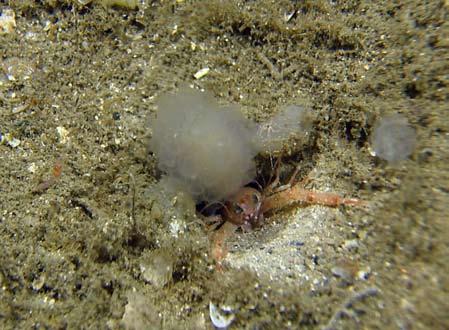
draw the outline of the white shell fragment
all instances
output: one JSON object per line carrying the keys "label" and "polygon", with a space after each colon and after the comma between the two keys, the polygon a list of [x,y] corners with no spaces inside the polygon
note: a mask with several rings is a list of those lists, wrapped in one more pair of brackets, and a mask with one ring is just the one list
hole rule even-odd
{"label": "white shell fragment", "polygon": [[223,309],[220,311],[211,301],[209,304],[209,310],[210,318],[214,326],[219,329],[227,329],[235,318],[235,314],[225,314]]}
{"label": "white shell fragment", "polygon": [[58,132],[59,139],[61,144],[66,144],[68,141],[69,131],[65,128],[61,126],[59,126],[56,128],[57,134]]}
{"label": "white shell fragment", "polygon": [[284,13],[283,18],[285,22],[289,22],[295,15],[297,12],[297,10],[292,10],[294,11],[286,12]]}
{"label": "white shell fragment", "polygon": [[15,138],[11,139],[11,140],[7,142],[9,146],[13,148],[17,148],[21,143],[21,141]]}
{"label": "white shell fragment", "polygon": [[2,135],[0,132],[0,144],[4,144],[8,145],[13,148],[14,148],[18,147],[21,143],[21,141],[15,138],[9,133]]}
{"label": "white shell fragment", "polygon": [[200,79],[208,74],[210,70],[208,67],[204,67],[206,68],[203,68],[198,71],[193,75],[195,79]]}

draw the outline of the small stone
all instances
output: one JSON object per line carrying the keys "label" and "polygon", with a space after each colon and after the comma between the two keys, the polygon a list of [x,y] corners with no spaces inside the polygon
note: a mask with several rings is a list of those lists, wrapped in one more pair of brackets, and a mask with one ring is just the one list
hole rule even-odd
{"label": "small stone", "polygon": [[352,283],[359,269],[358,268],[356,264],[348,260],[340,260],[331,270],[331,271],[333,275],[342,279],[347,282]]}
{"label": "small stone", "polygon": [[120,112],[115,112],[112,114],[112,118],[117,121],[118,120],[122,119],[121,118],[121,116]]}
{"label": "small stone", "polygon": [[350,240],[347,240],[343,243],[343,247],[347,250],[352,251],[350,250],[355,250],[359,247],[359,243],[358,240],[354,239]]}
{"label": "small stone", "polygon": [[360,280],[367,280],[369,277],[371,273],[371,270],[368,266],[367,268],[359,270],[356,275],[356,277]]}
{"label": "small stone", "polygon": [[345,280],[350,281],[352,280],[352,275],[350,271],[346,268],[338,266],[336,266],[331,269],[333,275],[337,277],[341,278]]}
{"label": "small stone", "polygon": [[38,291],[44,286],[46,278],[45,275],[41,275],[41,276],[33,281],[31,286],[34,291]]}

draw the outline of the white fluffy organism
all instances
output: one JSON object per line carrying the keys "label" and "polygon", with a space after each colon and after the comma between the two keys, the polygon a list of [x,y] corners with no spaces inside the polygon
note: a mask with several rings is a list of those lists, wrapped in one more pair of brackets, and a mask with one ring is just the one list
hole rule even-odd
{"label": "white fluffy organism", "polygon": [[372,144],[375,155],[389,162],[396,162],[407,158],[413,151],[416,145],[416,132],[409,124],[407,118],[399,114],[394,114],[381,118],[375,126],[372,138]]}
{"label": "white fluffy organism", "polygon": [[175,94],[163,94],[157,102],[158,110],[155,119],[151,120],[152,137],[149,148],[157,155],[159,168],[169,176],[171,182],[175,182],[182,189],[188,192],[198,201],[202,200],[213,201],[223,199],[232,194],[255,177],[255,168],[254,157],[258,153],[258,149],[254,142],[255,130],[254,124],[243,116],[238,108],[230,106],[222,107],[207,93],[198,91],[184,86]]}

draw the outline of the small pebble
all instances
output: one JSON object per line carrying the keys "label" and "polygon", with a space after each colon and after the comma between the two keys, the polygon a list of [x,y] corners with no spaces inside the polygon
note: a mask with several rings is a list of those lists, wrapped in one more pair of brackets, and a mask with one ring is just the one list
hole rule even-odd
{"label": "small pebble", "polygon": [[44,286],[46,278],[45,275],[41,275],[39,278],[35,279],[32,283],[32,288],[34,291],[38,291]]}
{"label": "small pebble", "polygon": [[120,112],[115,112],[112,114],[112,118],[117,121],[118,120],[122,119],[121,118],[121,116]]}
{"label": "small pebble", "polygon": [[346,240],[343,245],[343,247],[347,250],[352,251],[350,250],[355,250],[359,247],[359,243],[358,240],[354,239],[350,240]]}
{"label": "small pebble", "polygon": [[331,269],[333,275],[337,277],[341,278],[347,281],[352,281],[353,277],[352,278],[352,273],[347,269],[343,267],[337,266],[336,266]]}
{"label": "small pebble", "polygon": [[356,277],[360,280],[367,280],[369,277],[371,273],[371,269],[368,267],[369,268],[362,269],[357,272]]}

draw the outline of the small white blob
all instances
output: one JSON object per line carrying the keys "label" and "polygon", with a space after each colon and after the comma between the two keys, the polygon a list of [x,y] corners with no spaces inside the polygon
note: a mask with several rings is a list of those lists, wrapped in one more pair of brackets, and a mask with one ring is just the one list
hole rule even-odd
{"label": "small white blob", "polygon": [[311,128],[312,116],[310,111],[306,106],[292,104],[281,108],[277,114],[267,121],[259,124],[257,128],[257,142],[261,146],[262,151],[271,153],[280,151],[290,137],[303,138],[307,135]]}
{"label": "small white blob", "polygon": [[382,117],[375,126],[372,138],[372,145],[376,156],[390,162],[396,162],[405,159],[410,155],[411,155],[416,145],[416,132],[409,124],[407,118],[398,114]]}

